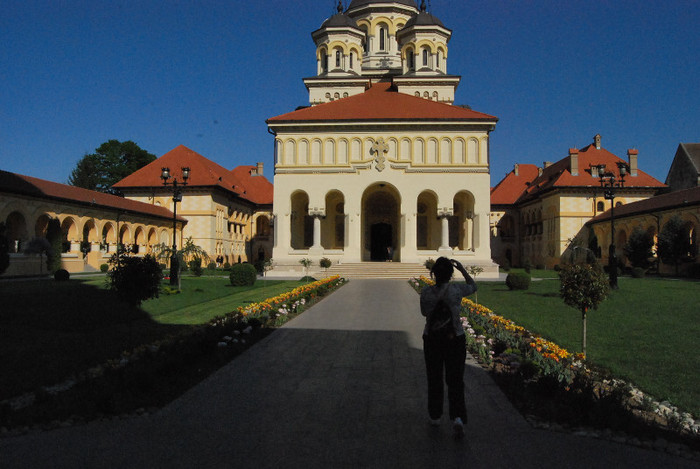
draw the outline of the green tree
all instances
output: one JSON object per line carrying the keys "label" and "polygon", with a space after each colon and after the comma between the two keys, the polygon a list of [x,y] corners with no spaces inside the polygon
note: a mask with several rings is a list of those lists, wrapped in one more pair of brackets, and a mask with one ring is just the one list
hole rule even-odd
{"label": "green tree", "polygon": [[649,259],[654,256],[652,250],[654,243],[653,238],[649,232],[637,226],[632,231],[623,249],[626,256],[634,268],[637,267],[645,269],[649,267]]}
{"label": "green tree", "polygon": [[661,230],[658,237],[658,254],[663,263],[675,265],[675,274],[678,275],[679,269],[679,265],[683,259],[687,256],[689,249],[689,245],[687,237],[685,236],[683,222],[679,215],[674,215],[668,221]]}
{"label": "green tree", "polygon": [[50,249],[47,253],[47,270],[52,273],[61,268],[62,263],[61,258],[62,250],[62,233],[59,219],[53,218],[49,220],[47,227],[46,238],[50,245]]}
{"label": "green tree", "polygon": [[126,250],[112,256],[110,263],[112,267],[109,274],[110,287],[126,302],[134,307],[138,307],[144,300],[159,296],[159,287],[162,276],[162,270],[155,257],[148,255],[142,257],[132,256]]}
{"label": "green tree", "polygon": [[141,148],[132,141],[109,140],[98,147],[94,153],[84,155],[73,170],[68,180],[71,185],[104,192],[117,182],[155,160],[156,156]]}
{"label": "green tree", "polygon": [[561,282],[560,289],[560,295],[566,304],[578,309],[582,315],[583,330],[582,333],[582,353],[586,355],[587,328],[586,317],[588,309],[597,309],[600,303],[607,297],[609,290],[608,279],[599,263],[584,263],[565,265],[559,273]]}

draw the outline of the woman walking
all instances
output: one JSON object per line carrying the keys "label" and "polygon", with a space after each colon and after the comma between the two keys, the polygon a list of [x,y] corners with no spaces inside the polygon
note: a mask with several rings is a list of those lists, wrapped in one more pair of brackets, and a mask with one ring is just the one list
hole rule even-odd
{"label": "woman walking", "polygon": [[[431,275],[435,280],[435,285],[423,288],[420,299],[421,313],[427,318],[423,335],[425,360],[428,384],[428,407],[430,424],[439,426],[443,411],[443,380],[447,384],[448,392],[449,414],[453,427],[455,438],[464,437],[464,425],[467,421],[463,376],[466,356],[466,342],[460,316],[462,298],[474,293],[477,288],[473,279],[458,261],[439,257],[431,270]],[[465,277],[466,284],[450,282],[455,268]]]}

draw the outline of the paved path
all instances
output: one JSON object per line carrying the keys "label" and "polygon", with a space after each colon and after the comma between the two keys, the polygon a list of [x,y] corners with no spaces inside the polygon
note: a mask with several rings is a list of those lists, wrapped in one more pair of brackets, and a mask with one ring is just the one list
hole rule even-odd
{"label": "paved path", "polygon": [[698,467],[694,462],[664,454],[609,442],[531,428],[514,409],[485,372],[471,361],[466,372],[469,419],[465,441],[454,442],[447,422],[437,429],[427,425],[425,380],[420,337],[422,325],[417,296],[405,281],[353,281],[237,358],[215,374],[154,415],[128,418],[119,421],[101,422],[0,440],[0,468],[329,468],[405,468],[450,467],[487,468],[612,467],[619,468]]}

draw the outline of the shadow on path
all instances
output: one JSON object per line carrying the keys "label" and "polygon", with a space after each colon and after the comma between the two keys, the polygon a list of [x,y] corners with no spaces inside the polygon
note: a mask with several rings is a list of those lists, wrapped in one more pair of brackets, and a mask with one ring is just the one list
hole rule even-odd
{"label": "shadow on path", "polygon": [[427,425],[425,380],[421,338],[423,318],[419,314],[418,297],[404,281],[353,281],[238,357],[215,374],[154,415],[134,417],[0,440],[1,467],[102,468],[181,467],[250,468],[467,467],[471,468],[528,467],[696,467],[689,461],[646,450],[573,435],[532,429],[514,409],[487,374],[470,359],[465,375],[469,420],[465,441],[453,442],[447,422],[437,429]]}

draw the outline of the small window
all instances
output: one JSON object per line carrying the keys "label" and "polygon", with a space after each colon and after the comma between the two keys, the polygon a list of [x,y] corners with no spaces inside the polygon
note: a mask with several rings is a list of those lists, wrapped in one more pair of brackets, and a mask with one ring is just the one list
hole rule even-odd
{"label": "small window", "polygon": [[336,68],[340,68],[341,66],[341,58],[342,56],[340,51],[336,51],[335,58],[336,56]]}
{"label": "small window", "polygon": [[379,31],[379,48],[382,52],[386,50],[386,29],[382,26]]}
{"label": "small window", "polygon": [[603,201],[599,201],[598,203],[597,201],[597,211],[601,212],[605,211],[604,204],[604,202]]}
{"label": "small window", "polygon": [[408,50],[407,53],[407,65],[409,70],[414,70],[415,66],[414,59],[414,55],[412,50]]}
{"label": "small window", "polygon": [[623,205],[623,203],[621,202],[617,202],[615,205],[615,207],[618,207]]}
{"label": "small window", "polygon": [[321,67],[323,72],[326,72],[328,67],[328,58],[326,54],[324,52],[321,58]]}
{"label": "small window", "polygon": [[438,52],[437,56],[436,57],[436,69],[439,69],[440,67],[441,60],[440,55],[441,57],[441,52]]}
{"label": "small window", "polygon": [[428,66],[428,51],[427,49],[423,49],[422,53],[423,59],[423,66],[426,67]]}
{"label": "small window", "polygon": [[355,53],[351,52],[349,58],[349,68],[352,69],[354,65],[354,54]]}

